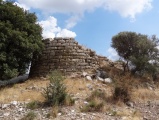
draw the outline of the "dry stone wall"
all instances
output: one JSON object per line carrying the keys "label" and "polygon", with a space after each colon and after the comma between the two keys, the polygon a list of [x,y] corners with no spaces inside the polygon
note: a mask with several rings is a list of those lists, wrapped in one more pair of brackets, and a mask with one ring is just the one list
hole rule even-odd
{"label": "dry stone wall", "polygon": [[66,73],[76,72],[79,71],[83,71],[89,69],[93,69],[99,67],[100,60],[103,60],[103,57],[96,55],[95,51],[93,51],[90,49],[88,49],[83,46],[79,45],[77,41],[76,42],[74,38],[56,38],[52,39],[49,39],[43,40],[44,45],[45,43],[45,48],[43,51],[42,55],[36,63],[32,65],[30,75],[33,76],[45,76],[51,71],[57,69],[62,71]]}

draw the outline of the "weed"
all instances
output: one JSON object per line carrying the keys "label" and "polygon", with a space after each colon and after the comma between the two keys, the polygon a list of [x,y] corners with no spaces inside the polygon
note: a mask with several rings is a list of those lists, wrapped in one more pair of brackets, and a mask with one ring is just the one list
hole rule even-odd
{"label": "weed", "polygon": [[121,81],[117,83],[114,88],[113,97],[114,101],[118,101],[116,102],[120,101],[125,103],[129,101],[130,101],[131,97],[130,95],[131,89],[131,87],[128,82],[128,85],[126,82],[122,81]]}
{"label": "weed", "polygon": [[97,100],[93,100],[91,101],[80,110],[83,112],[97,112],[102,111],[103,107],[104,107],[104,103],[100,101],[101,102],[95,101]]}
{"label": "weed", "polygon": [[81,107],[81,111],[84,112],[96,112],[103,111],[104,106],[104,102],[106,98],[105,93],[101,91],[97,90],[93,91],[89,97],[85,99],[88,101],[88,105],[87,103],[85,106],[84,105],[82,109]]}
{"label": "weed", "polygon": [[40,102],[36,101],[31,101],[33,102],[30,102],[25,106],[29,109],[33,109],[31,110],[36,109],[40,107]]}
{"label": "weed", "polygon": [[106,99],[105,93],[102,91],[98,90],[94,90],[91,94],[86,100],[89,101],[93,99],[97,98],[104,99],[102,100]]}
{"label": "weed", "polygon": [[[49,77],[50,82],[49,86],[48,86],[45,88],[44,89],[43,93],[42,93],[46,100],[46,102],[47,104],[52,106],[59,105],[64,105],[65,103],[70,104],[71,102],[72,105],[73,101],[69,96],[66,90],[66,87],[63,82],[64,78],[60,72],[58,71],[53,71],[50,75],[50,79]],[[69,101],[70,103],[68,103]]]}

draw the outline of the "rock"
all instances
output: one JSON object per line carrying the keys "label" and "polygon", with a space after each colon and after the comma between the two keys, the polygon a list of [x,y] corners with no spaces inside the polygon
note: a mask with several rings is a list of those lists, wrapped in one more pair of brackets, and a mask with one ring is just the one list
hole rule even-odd
{"label": "rock", "polygon": [[16,101],[11,101],[10,103],[15,106],[19,103]]}
{"label": "rock", "polygon": [[108,76],[106,72],[101,70],[102,71],[96,70],[96,76],[104,79],[107,78],[108,78]]}
{"label": "rock", "polygon": [[21,112],[23,111],[23,108],[19,108],[18,111]]}
{"label": "rock", "polygon": [[104,79],[97,76],[97,80],[104,82]]}
{"label": "rock", "polygon": [[86,79],[92,81],[92,78],[90,76],[86,76]]}
{"label": "rock", "polygon": [[148,120],[148,118],[144,116],[143,119],[144,120]]}
{"label": "rock", "polygon": [[83,103],[87,105],[89,103],[87,101],[83,101],[85,102]]}
{"label": "rock", "polygon": [[71,110],[72,113],[76,112],[74,111],[76,110]]}
{"label": "rock", "polygon": [[59,116],[60,116],[63,114],[61,113],[56,114]]}
{"label": "rock", "polygon": [[86,77],[87,73],[88,72],[83,72],[82,75],[82,77]]}
{"label": "rock", "polygon": [[86,85],[89,90],[93,90],[93,86],[90,84],[88,84]]}
{"label": "rock", "polygon": [[2,109],[6,109],[10,104],[2,104],[1,107]]}
{"label": "rock", "polygon": [[3,114],[5,115],[3,116],[7,116],[6,117],[10,115],[10,113],[8,112]]}
{"label": "rock", "polygon": [[127,104],[126,105],[130,107],[134,107],[134,103],[129,101],[125,103]]}
{"label": "rock", "polygon": [[149,91],[150,90],[152,90],[154,89],[150,86],[148,86]]}
{"label": "rock", "polygon": [[110,78],[106,78],[105,77],[104,82],[108,83],[112,83],[112,79]]}

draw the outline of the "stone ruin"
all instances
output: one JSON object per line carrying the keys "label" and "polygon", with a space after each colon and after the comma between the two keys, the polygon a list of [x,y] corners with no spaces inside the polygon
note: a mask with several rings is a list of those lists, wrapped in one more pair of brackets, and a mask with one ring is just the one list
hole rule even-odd
{"label": "stone ruin", "polygon": [[63,38],[59,37],[57,38],[51,39],[47,39],[43,40],[43,42],[45,46],[41,56],[38,61],[33,64],[31,68],[30,75],[31,76],[45,76],[51,71],[56,69],[68,74],[74,72],[78,72],[86,70],[94,69],[98,68],[103,61],[109,61],[106,57],[100,56],[95,53],[96,52],[83,46],[78,44],[78,42],[73,38]]}

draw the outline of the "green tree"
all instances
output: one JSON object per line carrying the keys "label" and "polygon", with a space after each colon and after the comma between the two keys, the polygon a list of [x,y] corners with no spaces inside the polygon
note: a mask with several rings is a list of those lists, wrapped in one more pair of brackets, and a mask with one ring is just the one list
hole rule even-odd
{"label": "green tree", "polygon": [[157,72],[158,66],[159,55],[158,57],[159,51],[157,47],[158,45],[158,38],[155,36],[149,37],[146,35],[138,34],[134,32],[121,32],[114,36],[113,35],[112,42],[112,47],[118,52],[119,56],[125,60],[126,62],[126,66],[130,66],[132,67],[131,70],[133,74],[137,72],[143,73],[148,72],[153,74]]}
{"label": "green tree", "polygon": [[42,34],[42,29],[38,23],[37,25],[37,18],[35,14],[33,13],[29,13],[29,11],[26,11],[16,5],[15,6],[13,2],[4,1],[0,0],[0,79],[5,80],[3,79],[8,79],[24,73],[26,69],[26,68],[30,62],[36,60],[39,55],[43,46],[41,32]]}

